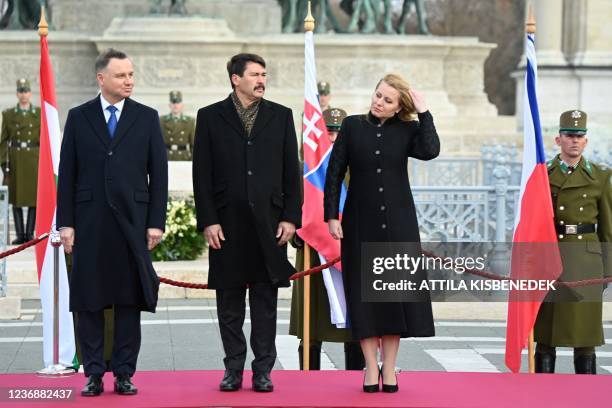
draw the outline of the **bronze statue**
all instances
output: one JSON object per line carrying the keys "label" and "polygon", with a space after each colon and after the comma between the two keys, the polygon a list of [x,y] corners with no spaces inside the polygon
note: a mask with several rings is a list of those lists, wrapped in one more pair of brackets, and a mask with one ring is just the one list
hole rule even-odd
{"label": "bronze statue", "polygon": [[[22,29],[27,30],[37,28],[40,18],[41,0],[0,0],[0,29],[14,29],[18,30]],[[43,3],[47,12],[47,19],[51,21],[48,4],[48,0],[44,0]]]}
{"label": "bronze statue", "polygon": [[372,33],[376,32],[375,8],[373,4],[374,0],[342,0],[339,7],[352,17],[347,28],[347,32],[352,33],[356,33],[360,31],[359,24],[363,13],[364,18],[361,30],[362,33]]}
{"label": "bronze statue", "polygon": [[419,33],[421,34],[428,35],[432,34],[429,31],[426,21],[426,12],[424,2],[424,0],[404,0],[401,15],[398,21],[397,30],[399,34],[405,34],[405,20],[408,13],[410,9],[412,4],[414,4],[416,9],[417,18]]}
{"label": "bronze statue", "polygon": [[[304,19],[307,13],[307,0],[278,0],[282,8],[282,32],[287,33],[302,32]],[[315,18],[316,23],[315,30],[316,33],[325,33],[328,29],[327,24],[328,20],[332,29],[336,32],[340,33],[345,31],[338,22],[332,11],[328,0],[311,0],[312,12]]]}
{"label": "bronze statue", "polygon": [[[185,6],[186,0],[171,0],[168,10],[167,14],[170,15],[174,14],[175,15],[186,15],[188,14],[187,10]],[[163,0],[150,0],[151,4],[150,13],[153,14],[164,14],[164,8],[162,5]]]}

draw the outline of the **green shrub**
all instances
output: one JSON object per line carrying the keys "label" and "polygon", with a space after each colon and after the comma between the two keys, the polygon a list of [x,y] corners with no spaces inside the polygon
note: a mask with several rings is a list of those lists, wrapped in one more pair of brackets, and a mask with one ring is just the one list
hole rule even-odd
{"label": "green shrub", "polygon": [[167,214],[166,229],[161,243],[152,251],[152,257],[153,261],[165,261],[194,260],[205,250],[205,240],[202,234],[197,231],[196,222],[195,207],[192,199],[174,199],[170,198],[167,205]]}

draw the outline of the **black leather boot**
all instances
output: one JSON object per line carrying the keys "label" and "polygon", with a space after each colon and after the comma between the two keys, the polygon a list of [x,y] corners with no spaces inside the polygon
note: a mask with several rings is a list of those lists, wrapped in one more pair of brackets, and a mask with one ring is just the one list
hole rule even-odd
{"label": "black leather boot", "polygon": [[80,395],[88,397],[91,396],[99,396],[104,390],[104,385],[101,377],[92,375],[88,377],[88,382],[82,390]]}
{"label": "black leather boot", "polygon": [[574,357],[574,365],[576,374],[596,374],[596,357],[594,353],[589,355],[579,355]]}
{"label": "black leather boot", "polygon": [[129,375],[117,375],[114,385],[114,389],[115,393],[122,395],[136,395],[138,391],[137,387],[134,386]]}
{"label": "black leather boot", "polygon": [[222,380],[220,384],[220,390],[228,392],[237,391],[242,388],[243,374],[243,370],[226,369]]}
{"label": "black leather boot", "polygon": [[20,245],[26,242],[26,237],[24,231],[24,227],[23,214],[22,207],[13,206],[12,211],[13,209],[13,217],[15,228],[16,237],[11,243],[14,245]]}
{"label": "black leather boot", "polygon": [[27,218],[25,233],[25,236],[26,242],[31,240],[34,238],[34,234],[36,218],[36,207],[28,207]]}
{"label": "black leather boot", "polygon": [[555,373],[555,365],[556,355],[548,353],[542,353],[536,350],[535,355],[535,373]]}
{"label": "black leather boot", "polygon": [[365,366],[365,362],[361,347],[359,342],[344,342],[345,364],[345,370],[362,370]]}
{"label": "black leather boot", "polygon": [[[309,370],[320,370],[321,354],[321,347],[322,345],[320,341],[315,343],[311,344],[310,348],[309,363]],[[299,360],[299,364],[300,370],[303,370],[303,345],[302,340],[298,348]]]}
{"label": "black leather boot", "polygon": [[256,392],[272,392],[274,389],[273,383],[270,376],[270,372],[253,372],[252,382],[253,390]]}

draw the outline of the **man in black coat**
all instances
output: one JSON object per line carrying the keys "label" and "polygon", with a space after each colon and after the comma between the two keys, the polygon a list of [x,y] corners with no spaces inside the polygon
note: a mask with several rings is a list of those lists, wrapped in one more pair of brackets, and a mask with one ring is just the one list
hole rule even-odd
{"label": "man in black coat", "polygon": [[99,55],[95,66],[101,94],[92,100],[69,111],[63,138],[60,160],[57,205],[57,224],[66,253],[73,253],[73,267],[70,282],[70,310],[78,313],[77,331],[87,383],[81,395],[94,396],[103,392],[102,377],[105,371],[104,351],[104,309],[113,307],[115,312],[113,347],[111,365],[115,378],[115,391],[120,394],[135,394],[137,390],[130,380],[135,371],[140,344],[140,310],[155,312],[158,294],[159,280],[153,268],[149,252],[161,239],[165,225],[168,181],[166,152],[157,111],[129,99],[134,84],[132,63],[123,52],[110,49]]}
{"label": "man in black coat", "polygon": [[241,388],[246,355],[246,340],[242,330],[245,314],[245,296],[248,285],[251,321],[251,345],[255,358],[252,364],[254,390],[264,392],[273,391],[270,373],[276,359],[275,338],[278,287],[289,286],[288,277],[296,271],[287,259],[286,244],[301,224],[301,197],[296,135],[291,109],[263,99],[266,82],[265,60],[255,54],[238,54],[229,61],[227,67],[233,91],[226,99],[199,110],[197,118],[193,165],[194,196],[199,230],[203,230],[210,247],[209,288],[216,289],[217,308],[220,330],[225,353],[225,374],[220,386],[221,391],[234,391]]}

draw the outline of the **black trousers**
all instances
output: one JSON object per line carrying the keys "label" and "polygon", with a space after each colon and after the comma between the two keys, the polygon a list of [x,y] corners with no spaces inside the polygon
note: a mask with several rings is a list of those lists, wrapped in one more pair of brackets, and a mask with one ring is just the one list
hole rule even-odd
{"label": "black trousers", "polygon": [[[131,376],[135,373],[141,342],[140,311],[137,307],[114,305],[114,323],[113,346],[111,358],[111,368],[115,376],[120,375],[127,375]],[[106,370],[106,364],[104,358],[104,310],[93,312],[78,312],[77,334],[82,356],[85,375],[103,376]]]}
{"label": "black trousers", "polygon": [[[278,288],[270,283],[252,283],[248,285],[251,326],[250,344],[255,358],[252,363],[252,371],[257,372],[271,372],[277,356],[275,344],[276,331],[277,303]],[[217,312],[221,337],[225,354],[224,363],[226,369],[238,370],[243,371],[245,364],[247,351],[245,336],[242,329],[245,317],[245,305],[246,288],[238,289],[216,289]]]}

